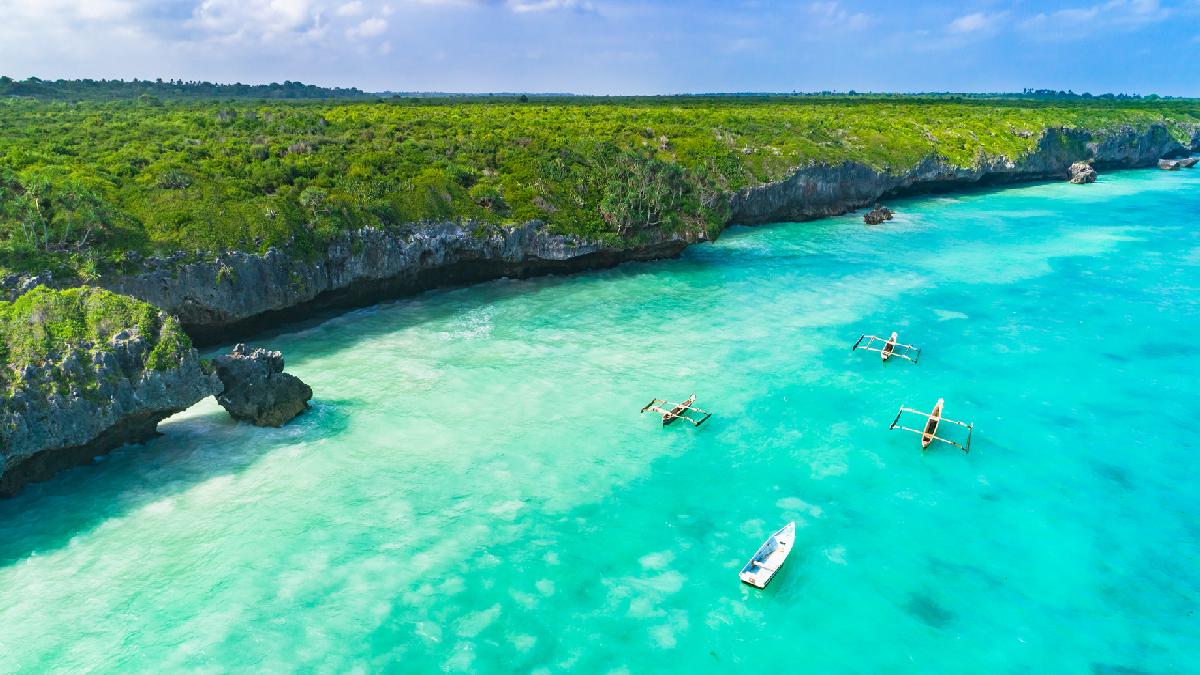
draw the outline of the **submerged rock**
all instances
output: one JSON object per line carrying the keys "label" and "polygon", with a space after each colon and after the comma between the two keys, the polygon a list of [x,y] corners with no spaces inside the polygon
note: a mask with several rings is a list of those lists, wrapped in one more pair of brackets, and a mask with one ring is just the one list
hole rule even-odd
{"label": "submerged rock", "polygon": [[1182,165],[1179,160],[1161,159],[1158,162],[1158,168],[1170,171],[1176,171],[1181,169]]}
{"label": "submerged rock", "polygon": [[1074,184],[1083,184],[1094,183],[1097,179],[1097,172],[1089,162],[1074,162],[1069,168],[1070,177],[1068,181]]}
{"label": "submerged rock", "polygon": [[293,375],[284,372],[284,359],[280,352],[258,348],[251,351],[245,344],[238,344],[229,355],[217,357],[213,362],[218,377],[224,386],[224,391],[217,398],[218,402],[233,418],[261,426],[279,427],[306,410],[313,393],[309,386]]}
{"label": "submerged rock", "polygon": [[894,212],[885,206],[877,205],[863,216],[864,222],[870,225],[877,225],[893,218]]}

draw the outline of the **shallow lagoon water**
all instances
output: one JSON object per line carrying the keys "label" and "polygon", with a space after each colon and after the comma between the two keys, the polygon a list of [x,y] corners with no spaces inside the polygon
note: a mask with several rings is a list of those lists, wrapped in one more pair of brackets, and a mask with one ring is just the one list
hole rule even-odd
{"label": "shallow lagoon water", "polygon": [[[1200,498],[1195,420],[1200,382],[1194,335],[1200,327],[1200,172],[1105,174],[1095,186],[1045,185],[897,202],[897,220],[871,229],[855,217],[729,231],[718,243],[691,248],[682,258],[566,278],[506,281],[421,295],[262,336],[318,394],[312,411],[278,432],[235,424],[210,400],[163,425],[164,436],[33,488],[0,508],[0,671],[210,671],[751,672],[989,671],[994,672],[1182,672],[1195,669],[1200,648]],[[944,445],[922,455],[916,436],[886,430],[899,404],[926,408],[945,396],[947,416],[977,424],[970,455]],[[798,521],[797,548],[766,592],[741,585],[735,573],[767,534],[789,520]],[[662,427],[638,409],[651,398],[693,394],[715,416],[702,428]],[[925,349],[917,366],[848,350],[861,333],[895,331]]]}

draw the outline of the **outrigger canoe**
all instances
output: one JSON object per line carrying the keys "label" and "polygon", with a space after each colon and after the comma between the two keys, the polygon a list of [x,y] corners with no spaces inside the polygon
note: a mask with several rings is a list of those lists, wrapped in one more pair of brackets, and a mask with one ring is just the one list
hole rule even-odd
{"label": "outrigger canoe", "polygon": [[[662,426],[667,426],[679,419],[684,419],[698,427],[710,417],[711,413],[698,408],[693,405],[697,395],[693,394],[681,403],[671,403],[663,399],[653,399],[641,409],[642,414],[649,411],[661,414]],[[690,416],[689,412],[697,413],[698,419]],[[662,406],[671,406],[669,409]]]}
{"label": "outrigger canoe", "polygon": [[921,441],[922,449],[926,449],[936,437],[937,429],[941,420],[942,411],[944,406],[944,399],[939,398],[930,414],[924,428]]}
{"label": "outrigger canoe", "polygon": [[[894,357],[905,359],[915,364],[920,357],[921,349],[915,346],[898,342],[898,333],[893,331],[888,338],[865,334],[861,335],[852,347],[852,351],[860,349],[880,353],[882,362],[886,362]],[[875,347],[877,341],[881,346]]]}
{"label": "outrigger canoe", "polygon": [[[943,417],[944,399],[939,398],[931,411],[927,413],[923,411],[901,406],[888,429],[899,429],[917,434],[921,437],[921,446],[924,451],[935,441],[940,441],[959,448],[965,452],[969,452],[973,433],[973,424],[950,419]],[[961,426],[967,430],[965,442],[961,443],[941,437],[937,435],[939,428],[943,423]],[[923,426],[919,428],[911,427],[901,424],[901,418],[906,413],[924,418]]]}
{"label": "outrigger canoe", "polygon": [[898,334],[897,332],[892,332],[884,347],[880,351],[882,361],[886,362],[892,354],[897,344]]}
{"label": "outrigger canoe", "polygon": [[691,404],[696,401],[696,395],[692,394],[688,399],[672,408],[667,412],[663,414],[662,419],[663,426],[669,425],[681,417],[686,410],[690,409]]}
{"label": "outrigger canoe", "polygon": [[795,522],[790,522],[768,538],[739,573],[740,580],[759,589],[765,588],[778,570],[786,560],[793,547],[795,532]]}

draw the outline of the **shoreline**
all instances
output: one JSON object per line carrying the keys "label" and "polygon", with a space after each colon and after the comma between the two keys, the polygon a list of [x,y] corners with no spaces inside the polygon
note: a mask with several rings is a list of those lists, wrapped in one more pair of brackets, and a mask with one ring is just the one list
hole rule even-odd
{"label": "shoreline", "polygon": [[1062,180],[1073,162],[1090,161],[1101,171],[1152,168],[1160,158],[1200,151],[1200,124],[1192,132],[1190,148],[1177,141],[1163,124],[1140,130],[1128,127],[1094,142],[1091,130],[1049,128],[1039,139],[1036,150],[1019,158],[984,157],[973,167],[956,167],[940,157],[927,157],[910,170],[894,173],[850,161],[835,165],[815,164],[795,169],[787,178],[729,194],[729,213],[719,231],[645,232],[614,245],[551,232],[538,220],[506,228],[476,223],[417,223],[390,229],[366,228],[338,235],[315,260],[304,260],[274,248],[263,255],[235,252],[224,253],[206,261],[99,279],[96,285],[151,303],[177,316],[198,347],[239,341],[255,333],[309,318],[314,313],[358,308],[439,288],[466,286],[502,278],[522,279],[553,274],[569,274],[612,267],[627,262],[675,258],[691,245],[717,239],[730,226],[807,221],[850,213],[882,200]]}
{"label": "shoreline", "polygon": [[[751,188],[732,196],[729,216],[719,232],[645,233],[618,246],[551,233],[538,221],[509,228],[457,223],[435,223],[386,231],[369,227],[337,237],[318,260],[297,259],[275,249],[263,255],[225,253],[214,260],[170,267],[159,264],[153,272],[100,279],[99,287],[148,303],[176,317],[198,347],[224,344],[326,314],[411,296],[434,288],[461,287],[502,278],[520,279],[609,268],[623,263],[676,258],[690,245],[717,239],[724,230],[735,225],[755,226],[770,222],[801,222],[853,212],[884,199],[915,198],[1064,180],[1081,147],[1088,147],[1088,158],[1110,171],[1153,167],[1161,156],[1200,150],[1200,124],[1186,148],[1159,127],[1125,137],[1130,144],[1107,149],[1061,143],[1051,132],[1038,141],[1043,150],[1014,161],[996,157],[969,168],[950,166],[938,158],[929,158],[910,171],[893,174],[848,162],[837,166],[819,165],[798,168],[788,179]],[[134,403],[121,409],[99,404],[110,415],[89,439],[54,432],[16,454],[9,449],[0,454],[0,497],[17,493],[28,483],[42,480],[123,444],[152,437],[162,416],[143,421],[148,406]],[[16,420],[54,418],[67,430],[98,421],[94,405],[74,395],[40,402],[40,395],[31,397],[35,410],[16,413]],[[199,364],[198,352],[192,347],[181,363],[166,373],[188,386],[187,395],[160,406],[163,410],[182,410],[217,390]],[[35,370],[51,374],[63,366],[52,359]],[[136,390],[145,378],[139,375],[127,383]]]}

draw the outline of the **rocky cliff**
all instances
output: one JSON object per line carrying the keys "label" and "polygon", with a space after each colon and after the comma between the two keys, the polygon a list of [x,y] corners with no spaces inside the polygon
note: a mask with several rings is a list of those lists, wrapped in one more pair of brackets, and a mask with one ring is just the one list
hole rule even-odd
{"label": "rocky cliff", "polygon": [[689,244],[705,238],[704,233],[658,233],[616,246],[547,232],[538,221],[509,228],[473,223],[427,223],[389,230],[366,228],[337,237],[317,259],[303,259],[272,248],[264,256],[237,252],[219,255],[214,261],[182,265],[160,264],[158,269],[135,275],[104,278],[99,283],[114,291],[143,299],[178,316],[189,333],[199,341],[210,342],[325,307],[358,305],[444,285],[471,283],[504,277],[523,277],[611,266],[628,260],[645,260],[676,256]]}
{"label": "rocky cliff", "polygon": [[[1034,151],[1018,158],[982,156],[970,167],[955,166],[936,156],[927,157],[911,169],[895,172],[851,162],[835,165],[814,165],[801,168],[784,180],[757,186],[738,192],[731,200],[731,224],[757,224],[790,220],[806,220],[844,213],[873,204],[877,199],[919,193],[1019,182],[1066,179],[1070,165],[1078,161],[1089,161],[1099,170],[1152,167],[1159,158],[1189,151],[1165,126],[1154,125],[1141,130],[1127,127],[1100,134],[1080,129],[1050,129],[1041,135]],[[1192,149],[1200,149],[1199,129],[1191,135]]]}
{"label": "rocky cliff", "polygon": [[87,462],[125,443],[142,441],[155,435],[158,422],[222,390],[216,376],[206,371],[177,322],[150,306],[97,289],[86,288],[57,291],[37,287],[15,303],[0,303],[6,364],[0,381],[7,393],[0,405],[0,496],[11,496],[29,482],[44,480],[60,470]]}
{"label": "rocky cliff", "polygon": [[[687,245],[709,238],[703,230],[675,233],[651,232],[613,244],[550,233],[538,221],[512,227],[467,223],[421,223],[391,230],[368,228],[342,235],[314,256],[300,257],[275,248],[262,255],[235,252],[220,254],[213,261],[183,264],[168,260],[148,261],[142,273],[102,277],[101,286],[145,300],[179,317],[190,335],[204,343],[239,337],[252,330],[327,307],[360,305],[443,285],[471,283],[498,278],[569,272],[615,265],[621,262],[677,256]],[[1033,151],[1020,157],[982,156],[971,166],[958,166],[932,155],[906,170],[894,170],[850,162],[834,165],[816,164],[799,168],[787,178],[730,194],[728,224],[756,224],[788,220],[804,220],[845,213],[873,204],[881,198],[986,185],[1066,178],[1072,162],[1088,161],[1099,170],[1152,166],[1160,157],[1180,155],[1200,147],[1200,126],[1190,131],[1190,149],[1161,124],[1142,128],[1127,127],[1096,132],[1080,129],[1049,129],[1040,136]]]}

